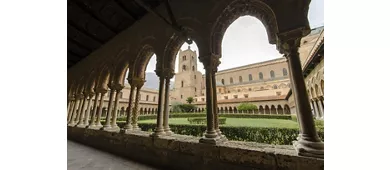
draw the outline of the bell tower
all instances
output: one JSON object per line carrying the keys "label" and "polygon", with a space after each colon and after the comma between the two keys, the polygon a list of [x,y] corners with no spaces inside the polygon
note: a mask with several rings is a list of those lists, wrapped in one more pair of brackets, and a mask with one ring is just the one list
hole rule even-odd
{"label": "bell tower", "polygon": [[189,45],[187,50],[182,51],[181,49],[179,52],[178,58],[179,56],[178,63],[178,70],[176,74],[175,73],[175,78],[173,96],[173,100],[177,102],[186,103],[186,99],[189,97],[195,97],[200,96],[201,92],[201,85],[202,75],[197,69],[197,55],[196,51],[192,51]]}

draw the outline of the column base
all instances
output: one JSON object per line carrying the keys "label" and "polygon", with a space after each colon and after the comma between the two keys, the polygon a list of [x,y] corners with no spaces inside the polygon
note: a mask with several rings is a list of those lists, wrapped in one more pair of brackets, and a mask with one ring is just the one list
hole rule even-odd
{"label": "column base", "polygon": [[105,130],[113,128],[111,126],[111,124],[109,125],[103,125],[103,128],[102,126],[101,130]]}
{"label": "column base", "polygon": [[166,134],[164,130],[165,129],[159,128],[157,129],[149,136],[154,137],[159,137],[167,135]]}
{"label": "column base", "polygon": [[219,130],[221,129],[217,129],[216,132],[220,138],[221,141],[224,142],[228,140],[225,135],[223,135],[221,131]]}
{"label": "column base", "polygon": [[140,128],[139,128],[138,124],[136,124],[134,125],[133,123],[132,127],[133,131],[140,131],[142,129]]}
{"label": "column base", "polygon": [[324,144],[322,141],[314,142],[307,140],[303,139],[300,134],[297,141],[293,141],[293,145],[299,156],[303,156],[320,158],[324,158]]}
{"label": "column base", "polygon": [[70,122],[70,123],[66,125],[71,126],[72,126],[72,127],[76,125],[76,123],[74,122]]}
{"label": "column base", "polygon": [[88,126],[85,124],[78,124],[74,127],[82,128],[86,128]]}
{"label": "column base", "polygon": [[168,136],[172,135],[175,133],[171,131],[169,127],[166,128],[164,128],[165,135]]}
{"label": "column base", "polygon": [[221,143],[224,141],[218,136],[217,136],[214,138],[209,138],[205,136],[203,136],[199,141],[199,143],[209,144],[216,145]]}
{"label": "column base", "polygon": [[105,127],[101,128],[105,131],[112,132],[120,132],[120,129],[117,125],[116,127],[112,127],[104,128]]}

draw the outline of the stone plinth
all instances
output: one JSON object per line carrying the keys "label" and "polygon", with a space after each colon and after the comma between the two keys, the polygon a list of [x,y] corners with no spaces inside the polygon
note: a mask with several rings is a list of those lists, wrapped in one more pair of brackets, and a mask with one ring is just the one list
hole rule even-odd
{"label": "stone plinth", "polygon": [[252,142],[227,141],[220,144],[214,145],[199,143],[199,137],[188,136],[175,134],[171,136],[162,136],[158,138],[150,137],[150,132],[138,131],[134,131],[128,134],[116,132],[110,132],[98,130],[68,127],[68,138],[75,141],[88,145],[143,163],[167,169],[192,169],[196,170],[215,169],[238,169],[242,170],[257,169],[263,169],[268,170],[281,169],[285,170],[289,169],[296,170],[317,170],[324,169],[324,160],[319,158],[313,158],[298,156],[293,146],[271,145]]}

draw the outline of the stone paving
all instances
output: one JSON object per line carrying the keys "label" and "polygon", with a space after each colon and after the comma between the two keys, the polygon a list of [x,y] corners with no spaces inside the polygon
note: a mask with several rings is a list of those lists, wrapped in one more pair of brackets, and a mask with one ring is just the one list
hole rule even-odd
{"label": "stone paving", "polygon": [[119,157],[106,152],[101,151],[81,144],[67,140],[67,169],[70,170],[122,170],[126,169],[127,170],[158,170],[152,167]]}

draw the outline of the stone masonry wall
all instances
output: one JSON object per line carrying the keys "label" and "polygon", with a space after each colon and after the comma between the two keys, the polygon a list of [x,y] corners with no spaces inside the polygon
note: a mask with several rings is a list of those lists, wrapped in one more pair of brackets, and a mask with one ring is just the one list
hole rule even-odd
{"label": "stone masonry wall", "polygon": [[126,134],[96,130],[72,127],[68,127],[68,139],[72,140],[134,160],[143,163],[165,169],[185,169],[204,170],[208,169],[241,170],[259,169],[268,170],[317,170],[324,169],[324,159],[302,157],[298,156],[292,146],[270,145],[262,144],[251,142],[244,142],[230,141],[216,146],[198,143],[199,138],[190,136],[176,135],[168,137],[156,138],[149,137],[150,133],[142,131],[130,134]]}

